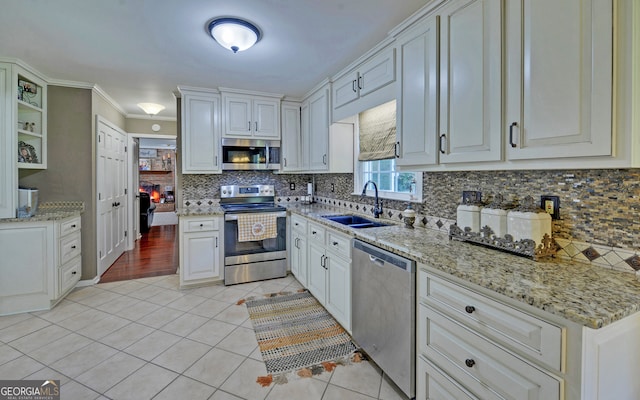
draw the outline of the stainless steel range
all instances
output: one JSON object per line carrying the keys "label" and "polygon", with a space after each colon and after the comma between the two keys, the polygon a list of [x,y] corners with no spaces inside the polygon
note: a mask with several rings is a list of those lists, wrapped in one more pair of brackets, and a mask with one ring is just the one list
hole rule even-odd
{"label": "stainless steel range", "polygon": [[273,185],[252,185],[248,186],[233,185],[221,187],[221,207],[225,210],[224,221],[224,280],[226,285],[276,278],[286,276],[286,209],[275,204],[275,190]]}

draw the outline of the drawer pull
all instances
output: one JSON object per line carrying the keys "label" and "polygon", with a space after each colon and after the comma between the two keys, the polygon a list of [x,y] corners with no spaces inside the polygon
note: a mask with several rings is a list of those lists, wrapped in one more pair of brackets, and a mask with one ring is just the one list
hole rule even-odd
{"label": "drawer pull", "polygon": [[198,226],[203,227],[204,225],[202,223]]}
{"label": "drawer pull", "polygon": [[475,365],[475,361],[472,359],[466,359],[465,361],[465,365],[470,368],[471,368]]}
{"label": "drawer pull", "polygon": [[313,236],[314,235],[318,233],[316,231],[312,231]]}
{"label": "drawer pull", "polygon": [[333,244],[333,246],[337,246],[338,244],[339,243],[335,241],[331,244]]}
{"label": "drawer pull", "polygon": [[470,314],[472,313],[476,310],[474,306],[466,306],[465,309],[466,312]]}
{"label": "drawer pull", "polygon": [[76,226],[76,224],[74,224],[70,226],[72,227],[70,228],[75,228]]}
{"label": "drawer pull", "polygon": [[70,247],[72,248],[70,249],[76,249],[76,246],[74,245]]}
{"label": "drawer pull", "polygon": [[73,270],[72,275],[76,275],[77,273],[77,271],[74,271]]}

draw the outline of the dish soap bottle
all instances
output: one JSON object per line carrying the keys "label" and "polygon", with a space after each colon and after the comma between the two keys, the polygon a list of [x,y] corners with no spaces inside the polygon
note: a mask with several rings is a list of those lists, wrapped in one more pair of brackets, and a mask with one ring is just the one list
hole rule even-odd
{"label": "dish soap bottle", "polygon": [[411,203],[407,203],[407,208],[402,213],[405,226],[406,227],[412,229],[414,228],[414,224],[416,219],[416,215],[415,210],[412,209]]}

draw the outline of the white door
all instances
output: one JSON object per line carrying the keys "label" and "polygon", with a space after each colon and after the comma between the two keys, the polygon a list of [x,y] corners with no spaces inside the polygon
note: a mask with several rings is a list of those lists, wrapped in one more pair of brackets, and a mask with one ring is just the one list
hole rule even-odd
{"label": "white door", "polygon": [[501,68],[502,52],[502,11],[501,2],[492,0],[457,0],[449,4],[441,13],[440,50],[440,163],[461,162],[492,161],[501,160],[502,114],[502,72]]}
{"label": "white door", "polygon": [[506,2],[507,70],[507,99],[506,103],[507,127],[507,153],[509,159],[526,159],[612,155],[612,77],[613,6],[611,1],[592,0],[568,1],[539,0],[524,2],[518,0]]}
{"label": "white door", "polygon": [[251,136],[253,131],[251,124],[251,100],[247,98],[227,97],[224,98],[225,112],[225,129],[222,136],[232,135],[230,136]]}
{"label": "white door", "polygon": [[281,163],[283,171],[294,171],[301,169],[301,125],[300,120],[301,116],[300,105],[298,104],[291,105],[283,104],[282,109],[282,156]]}
{"label": "white door", "polygon": [[124,251],[126,246],[127,212],[127,168],[126,151],[127,137],[125,133],[98,116],[96,124],[97,136],[97,174],[96,178],[97,184],[97,226],[98,276],[102,275]]}
{"label": "white door", "polygon": [[309,120],[309,170],[328,170],[328,164],[329,114],[329,98],[328,89],[324,88],[311,97],[308,102],[309,106],[308,116]]}
{"label": "white door", "polygon": [[321,304],[325,304],[326,300],[326,265],[327,261],[323,248],[311,243],[310,243],[308,247],[308,289]]}
{"label": "white door", "polygon": [[419,165],[428,165],[437,163],[436,144],[438,121],[437,109],[438,93],[437,71],[438,49],[438,16],[433,16],[397,40],[397,48],[399,63],[400,82],[397,86],[398,91],[397,100],[397,127],[396,136],[400,146],[397,164],[402,166]]}
{"label": "white door", "polygon": [[279,120],[279,105],[278,101],[266,100],[253,100],[253,121],[254,135],[257,137],[276,138],[276,139],[280,137]]}

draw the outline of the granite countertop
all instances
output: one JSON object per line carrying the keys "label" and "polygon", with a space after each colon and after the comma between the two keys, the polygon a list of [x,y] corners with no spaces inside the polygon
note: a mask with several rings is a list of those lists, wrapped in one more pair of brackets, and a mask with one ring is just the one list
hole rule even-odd
{"label": "granite countertop", "polygon": [[288,205],[289,211],[304,216],[369,243],[409,258],[466,281],[587,327],[597,329],[640,311],[640,283],[633,274],[606,269],[602,267],[557,258],[546,261],[536,261],[471,244],[449,239],[447,233],[418,227],[409,229],[395,222],[391,226],[368,229],[353,229],[321,217],[323,215],[342,213],[357,214],[347,209],[324,205]]}
{"label": "granite countertop", "polygon": [[6,218],[0,219],[0,223],[27,222],[38,222],[60,220],[79,215],[84,211],[84,203],[80,201],[71,201],[67,202],[49,202],[40,204],[35,215],[30,217],[20,218]]}

